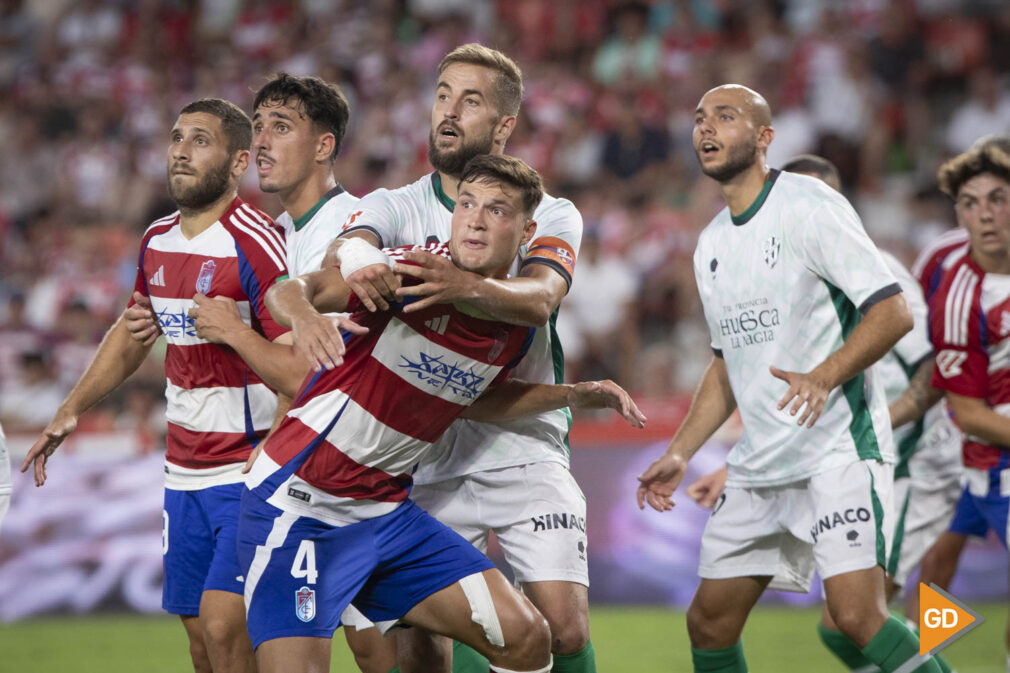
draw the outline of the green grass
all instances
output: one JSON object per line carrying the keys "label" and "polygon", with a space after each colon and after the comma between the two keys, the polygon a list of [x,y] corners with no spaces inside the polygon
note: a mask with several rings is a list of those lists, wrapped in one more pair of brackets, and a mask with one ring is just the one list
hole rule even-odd
{"label": "green grass", "polygon": [[[190,670],[185,635],[177,619],[167,617],[100,617],[40,619],[0,626],[0,670],[4,673],[135,673],[175,673]],[[596,608],[592,610],[592,632],[600,673],[691,672],[691,666],[683,613],[656,608]],[[761,607],[754,612],[743,637],[752,673],[811,673],[843,671],[818,642],[814,627],[818,614],[816,610]],[[971,606],[984,614],[986,622],[948,649],[949,659],[959,673],[1006,673],[1003,635],[1007,617],[1007,605]],[[356,671],[342,637],[335,638],[332,672]]]}

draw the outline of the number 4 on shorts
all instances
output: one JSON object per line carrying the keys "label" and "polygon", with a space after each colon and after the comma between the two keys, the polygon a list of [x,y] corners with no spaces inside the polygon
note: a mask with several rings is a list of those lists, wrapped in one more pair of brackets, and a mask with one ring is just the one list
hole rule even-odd
{"label": "number 4 on shorts", "polygon": [[316,568],[316,558],[314,541],[310,540],[302,540],[295,556],[291,571],[292,578],[306,578],[306,583],[311,584],[316,583],[318,575]]}

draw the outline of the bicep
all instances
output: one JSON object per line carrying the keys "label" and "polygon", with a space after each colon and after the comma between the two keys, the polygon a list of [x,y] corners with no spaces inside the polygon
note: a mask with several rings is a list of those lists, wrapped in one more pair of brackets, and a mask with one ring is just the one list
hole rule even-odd
{"label": "bicep", "polygon": [[545,299],[549,304],[551,312],[557,308],[568,291],[568,281],[556,270],[545,264],[533,262],[525,265],[520,273],[520,277],[534,279],[541,284],[545,293]]}

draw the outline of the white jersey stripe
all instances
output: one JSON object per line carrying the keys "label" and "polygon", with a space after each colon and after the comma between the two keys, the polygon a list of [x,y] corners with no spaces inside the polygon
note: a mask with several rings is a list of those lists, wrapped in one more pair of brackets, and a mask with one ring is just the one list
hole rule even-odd
{"label": "white jersey stripe", "polygon": [[952,344],[964,346],[968,341],[968,325],[971,312],[972,299],[978,278],[967,266],[962,266],[958,273],[956,292],[954,303],[954,313],[952,317],[954,321]]}
{"label": "white jersey stripe", "polygon": [[239,229],[248,234],[259,243],[261,247],[280,270],[284,270],[286,268],[283,260],[285,255],[278,256],[277,252],[267,241],[264,237],[262,231],[257,231],[254,225],[244,223],[241,218],[241,213],[237,212],[230,219],[231,223]]}
{"label": "white jersey stripe", "polygon": [[168,382],[166,386],[167,419],[174,424],[195,432],[245,433],[245,415],[234,412],[245,408],[245,394],[248,390],[253,428],[269,428],[274,418],[274,393],[263,383],[250,384],[245,388],[217,386],[192,389],[185,389]]}
{"label": "white jersey stripe", "polygon": [[248,217],[255,222],[259,224],[276,246],[276,249],[286,254],[286,248],[284,239],[278,230],[271,226],[251,208],[247,204],[243,204],[237,211]]}
{"label": "white jersey stripe", "polygon": [[[196,306],[191,298],[178,298],[158,297],[155,309],[155,315],[158,320],[160,328],[168,343],[174,346],[190,346],[210,343],[197,336],[192,318],[188,317],[188,311]],[[243,323],[251,325],[249,300],[235,301]]]}
{"label": "white jersey stripe", "polygon": [[954,300],[957,293],[956,288],[961,277],[960,270],[955,276],[951,289],[946,298],[944,310],[944,341],[947,343],[954,343],[953,331],[954,319]]}
{"label": "white jersey stripe", "polygon": [[288,512],[282,512],[274,521],[264,545],[257,545],[254,557],[246,577],[244,592],[244,598],[247,614],[257,586],[270,560],[273,550],[283,545],[293,524],[298,520],[299,516]]}
{"label": "white jersey stripe", "polygon": [[[964,333],[961,329],[961,315],[967,307],[970,311],[970,305],[965,303],[965,291],[968,287],[970,270],[963,265],[956,273],[952,286],[945,303],[945,339],[948,344],[955,345],[963,345],[967,343]],[[968,320],[965,319],[965,326]]]}

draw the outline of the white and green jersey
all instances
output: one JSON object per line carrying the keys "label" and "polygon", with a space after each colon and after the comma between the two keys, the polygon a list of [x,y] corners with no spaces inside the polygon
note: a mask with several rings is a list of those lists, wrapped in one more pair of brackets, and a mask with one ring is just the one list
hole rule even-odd
{"label": "white and green jersey", "polygon": [[[414,483],[430,483],[477,472],[539,462],[555,462],[568,466],[568,433],[571,423],[570,411],[565,409],[513,421],[493,424],[460,420],[431,448],[414,475]],[[449,240],[451,233],[451,216],[455,203],[443,191],[439,173],[434,172],[409,185],[393,190],[380,189],[362,198],[344,226],[344,233],[366,230],[376,235],[382,248]],[[521,248],[513,276],[524,265],[533,263],[546,264],[563,276],[570,286],[582,233],[582,218],[571,201],[545,195],[534,216],[538,226],[533,240]],[[514,378],[537,383],[559,383],[563,381],[563,355],[555,328],[556,312],[547,326],[538,329],[528,353],[513,372]]]}
{"label": "white and green jersey", "polygon": [[893,463],[894,454],[886,400],[873,370],[865,371],[831,392],[814,428],[798,427],[797,417],[776,408],[789,386],[769,372],[771,365],[786,371],[809,372],[841,347],[864,313],[878,302],[899,292],[900,287],[846,199],[817,179],[773,170],[760,195],[744,213],[734,218],[726,207],[703,230],[694,257],[695,274],[715,353],[724,360],[743,424],[743,435],[728,456],[728,487],[756,487],[786,484],[863,459],[875,458]]}
{"label": "white and green jersey", "polygon": [[358,197],[352,195],[338,185],[326,193],[312,208],[295,222],[287,212],[282,213],[275,222],[284,229],[287,249],[287,267],[291,276],[303,275],[320,269],[321,263],[330,242],[340,234],[342,227],[359,201]]}
{"label": "white and green jersey", "polygon": [[[881,251],[884,260],[901,287],[903,294],[914,320],[913,329],[907,334],[873,366],[882,383],[888,405],[892,404],[907,389],[910,379],[923,361],[934,354],[928,335],[928,310],[919,284],[896,258],[886,251]],[[897,455],[896,478],[908,476],[908,460],[915,451],[924,429],[924,418],[907,424],[893,430],[893,439]]]}

